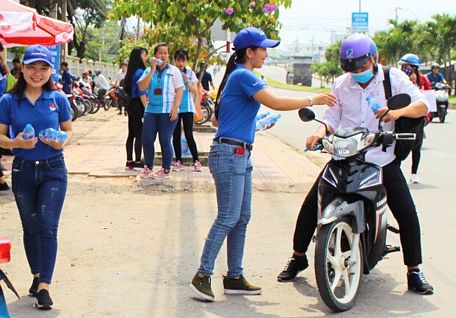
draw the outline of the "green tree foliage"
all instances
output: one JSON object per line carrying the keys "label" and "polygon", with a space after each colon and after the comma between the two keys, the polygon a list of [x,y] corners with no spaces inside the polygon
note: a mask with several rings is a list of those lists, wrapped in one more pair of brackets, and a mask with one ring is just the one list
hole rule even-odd
{"label": "green tree foliage", "polygon": [[[218,18],[222,23],[224,30],[228,29],[235,33],[246,26],[255,26],[263,29],[269,37],[277,38],[280,25],[278,21],[279,13],[278,5],[287,7],[291,6],[291,0],[260,0],[256,1],[244,0],[134,0],[128,1],[120,0],[114,0],[114,17],[118,19],[131,16],[137,16],[152,26],[146,30],[146,37],[151,46],[155,43],[168,41],[171,51],[179,47],[186,47],[194,56],[194,65],[199,58],[206,59],[215,52],[211,40],[211,28]],[[272,6],[278,7],[271,11]]]}

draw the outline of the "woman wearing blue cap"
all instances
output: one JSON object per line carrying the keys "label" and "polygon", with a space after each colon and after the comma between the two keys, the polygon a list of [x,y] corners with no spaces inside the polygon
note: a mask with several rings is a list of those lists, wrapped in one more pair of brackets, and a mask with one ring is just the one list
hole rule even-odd
{"label": "woman wearing blue cap", "polygon": [[[12,166],[12,187],[22,223],[24,244],[26,254],[33,277],[33,283],[29,290],[30,295],[37,297],[37,308],[44,309],[50,309],[53,303],[49,294],[49,290],[55,265],[57,250],[57,233],[59,220],[67,188],[67,172],[63,156],[63,148],[72,137],[71,112],[69,103],[64,94],[54,91],[54,84],[51,76],[53,67],[51,60],[51,53],[46,47],[39,45],[32,45],[26,49],[23,60],[22,72],[14,88],[0,99],[0,147],[7,148],[13,148],[14,160]],[[40,134],[39,138],[35,137],[34,132],[29,130],[27,134],[23,133],[25,127],[31,125],[36,133],[50,128],[66,132],[67,139],[47,139]],[[16,137],[12,140],[5,135],[10,125]],[[65,135],[59,132],[59,136]]]}
{"label": "woman wearing blue cap", "polygon": [[211,146],[209,157],[209,168],[214,179],[216,187],[218,207],[218,215],[210,230],[206,240],[201,258],[200,266],[189,286],[196,295],[203,300],[214,301],[214,295],[211,288],[211,276],[213,272],[215,260],[224,241],[227,237],[228,271],[223,280],[224,294],[245,294],[254,295],[261,294],[261,288],[250,284],[243,275],[242,261],[247,227],[251,214],[252,180],[252,165],[250,160],[255,134],[256,116],[261,104],[278,111],[295,110],[317,104],[326,104],[330,106],[335,105],[335,97],[331,94],[321,94],[307,98],[288,98],[276,96],[266,85],[264,81],[254,75],[253,69],[262,67],[267,56],[267,48],[272,48],[279,45],[279,41],[268,39],[263,31],[257,28],[250,27],[242,30],[237,34],[234,40],[235,53],[231,56],[217,97],[218,119],[218,130]]}

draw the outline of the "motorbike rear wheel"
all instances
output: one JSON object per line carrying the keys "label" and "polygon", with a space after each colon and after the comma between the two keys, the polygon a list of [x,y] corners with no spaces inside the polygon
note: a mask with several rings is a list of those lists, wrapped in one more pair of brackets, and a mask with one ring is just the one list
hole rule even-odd
{"label": "motorbike rear wheel", "polygon": [[[315,272],[319,293],[326,305],[335,312],[342,312],[350,309],[353,307],[359,292],[363,266],[363,256],[360,242],[357,246],[353,246],[354,232],[353,234],[351,223],[349,218],[342,218],[330,224],[324,225],[319,229],[315,250]],[[358,259],[356,263],[350,266],[349,261],[353,251],[356,247],[358,250]]]}

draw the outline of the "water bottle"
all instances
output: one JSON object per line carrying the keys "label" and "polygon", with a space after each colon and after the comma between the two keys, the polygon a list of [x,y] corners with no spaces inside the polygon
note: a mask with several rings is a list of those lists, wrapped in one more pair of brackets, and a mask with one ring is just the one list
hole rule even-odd
{"label": "water bottle", "polygon": [[181,137],[181,151],[182,157],[190,157],[192,156],[189,148],[188,143],[186,139],[184,134],[182,134]]}
{"label": "water bottle", "polygon": [[281,116],[281,114],[277,113],[273,113],[269,115],[268,115],[262,119],[257,121],[256,124],[256,130],[264,130],[273,124],[276,123]]}
{"label": "water bottle", "polygon": [[256,121],[258,121],[266,117],[272,113],[268,111],[268,112],[261,113],[257,114],[256,119]]}
{"label": "water bottle", "polygon": [[377,110],[381,108],[381,105],[375,100],[370,97],[367,97],[366,100],[368,103],[371,109],[371,111],[375,113]]}
{"label": "water bottle", "polygon": [[47,128],[47,129],[40,131],[39,136],[42,137],[43,137],[49,141],[55,141],[58,133],[58,131],[52,128]]}
{"label": "water bottle", "polygon": [[152,61],[156,61],[157,62],[157,66],[161,66],[163,63],[164,62],[160,59],[153,57],[151,59],[151,63]]}
{"label": "water bottle", "polygon": [[65,142],[68,137],[67,133],[63,131],[59,130],[61,131],[58,131],[56,137],[55,136],[55,141],[61,143]]}
{"label": "water bottle", "polygon": [[35,138],[35,130],[31,124],[27,124],[24,129],[23,132],[23,139],[31,139]]}

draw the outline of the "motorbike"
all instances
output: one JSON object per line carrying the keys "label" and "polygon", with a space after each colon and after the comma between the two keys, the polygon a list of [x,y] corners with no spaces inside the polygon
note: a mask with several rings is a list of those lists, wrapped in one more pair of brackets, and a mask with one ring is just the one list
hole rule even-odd
{"label": "motorbike", "polygon": [[[1,284],[2,280],[8,288],[20,299],[19,295],[5,273],[0,269],[0,317],[4,317],[7,318],[11,317],[8,310],[6,301]],[[10,258],[11,243],[8,239],[0,238],[0,264],[8,263],[10,261],[11,257]]]}
{"label": "motorbike", "polygon": [[446,84],[439,82],[432,84],[432,89],[434,90],[435,94],[437,107],[437,111],[433,112],[431,112],[430,117],[430,121],[431,121],[436,117],[440,118],[439,119],[440,123],[444,123],[448,108],[449,100],[448,89],[446,85]]}
{"label": "motorbike", "polygon": [[197,125],[201,125],[209,121],[211,121],[215,110],[215,102],[210,95],[208,91],[204,91],[201,97],[201,111],[202,115],[201,119],[195,121],[196,126]]}
{"label": "motorbike", "polygon": [[[326,126],[327,135],[321,139],[318,145],[329,153],[338,157],[341,160],[331,160],[324,169],[318,185],[318,217],[314,263],[315,273],[319,293],[325,304],[335,313],[352,309],[358,296],[363,274],[368,274],[385,255],[392,252],[400,251],[400,247],[394,247],[386,244],[387,230],[398,233],[398,229],[387,224],[387,202],[386,191],[382,182],[382,168],[364,160],[368,150],[380,146],[384,149],[392,145],[395,140],[413,140],[416,136],[411,133],[396,133],[383,131],[379,121],[378,131],[371,131],[363,127],[338,129],[332,136]],[[400,94],[392,97],[388,102],[389,109],[396,109],[410,104],[410,95]],[[300,118],[305,122],[314,120],[321,123],[310,109],[304,108],[299,111]]]}

